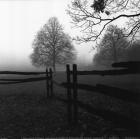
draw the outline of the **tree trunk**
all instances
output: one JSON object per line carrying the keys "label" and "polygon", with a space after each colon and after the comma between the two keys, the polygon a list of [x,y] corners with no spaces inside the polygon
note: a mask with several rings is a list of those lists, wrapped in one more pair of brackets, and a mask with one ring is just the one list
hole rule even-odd
{"label": "tree trunk", "polygon": [[114,49],[114,62],[118,62],[117,55],[117,51],[115,47]]}
{"label": "tree trunk", "polygon": [[115,43],[116,43],[113,39],[113,57],[115,64],[117,61],[117,51],[116,48],[117,50],[116,45]]}
{"label": "tree trunk", "polygon": [[113,46],[113,59],[115,63],[118,61],[117,57],[117,53],[116,42],[112,36],[112,40],[113,44],[112,42]]}
{"label": "tree trunk", "polygon": [[54,60],[53,63],[53,71],[56,72],[56,65]]}
{"label": "tree trunk", "polygon": [[55,44],[53,47],[53,71],[56,72],[56,57]]}

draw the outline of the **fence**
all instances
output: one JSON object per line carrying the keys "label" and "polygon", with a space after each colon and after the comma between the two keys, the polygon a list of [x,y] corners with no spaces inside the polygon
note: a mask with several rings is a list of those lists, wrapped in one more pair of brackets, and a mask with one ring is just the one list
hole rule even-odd
{"label": "fence", "polygon": [[[101,71],[97,70],[91,71],[78,71],[77,69],[77,65],[74,64],[72,70],[70,70],[70,65],[67,65],[66,68],[67,78],[67,82],[60,84],[67,88],[67,107],[68,117],[68,121],[76,124],[78,121],[78,107],[82,108],[91,113],[94,114],[98,115],[107,120],[112,121],[118,124],[123,127],[132,129],[135,131],[140,129],[140,124],[139,122],[135,120],[119,114],[106,110],[101,110],[101,111],[92,107],[92,106],[88,104],[84,104],[84,103],[79,101],[78,98],[78,89],[100,93],[101,93],[108,96],[114,97],[120,99],[124,101],[131,102],[138,104],[140,104],[140,94],[138,93],[131,92],[127,90],[115,87],[105,85],[101,84],[98,84],[94,86],[93,85],[83,84],[78,83],[77,80],[78,76],[87,75],[95,75],[108,76],[106,75],[113,76],[117,75],[134,74],[140,74],[140,62],[121,62],[119,63],[115,63],[111,65],[114,67],[124,67],[121,69],[114,69]],[[72,79],[71,77],[72,75]]]}
{"label": "fence", "polygon": [[78,89],[80,89],[93,92],[101,93],[108,96],[120,99],[124,101],[131,102],[138,104],[140,104],[140,94],[138,93],[133,93],[127,90],[115,87],[99,84],[95,85],[81,84],[77,81],[78,76],[89,75],[111,76],[119,75],[132,74],[139,74],[140,72],[140,62],[122,62],[118,63],[115,63],[111,65],[116,68],[120,68],[121,66],[121,69],[102,70],[102,71],[97,70],[89,71],[78,71],[77,69],[77,65],[75,64],[74,63],[73,68],[71,71],[70,66],[71,65],[66,65],[66,71],[67,81],[62,83],[58,83],[58,82],[52,79],[52,84],[58,85],[58,86],[66,88],[67,92],[67,99],[64,99],[54,96],[59,100],[67,103],[67,113],[68,123],[71,124],[77,124],[78,122],[78,109],[79,107],[86,110],[88,112],[102,117],[103,119],[115,122],[117,124],[122,127],[133,129],[133,131],[138,133],[137,129],[140,129],[140,124],[139,122],[135,120],[119,114],[108,110],[99,110],[94,108],[90,105],[89,104],[85,104],[82,102],[78,100]]}
{"label": "fence", "polygon": [[43,74],[47,76],[39,77],[34,77],[18,79],[0,79],[0,84],[16,84],[21,83],[34,82],[39,81],[46,80],[46,92],[47,90],[46,95],[48,97],[52,97],[53,95],[53,80],[52,75],[53,73],[51,67],[50,69],[46,69],[46,72],[26,72],[10,71],[0,71],[0,74],[16,75],[28,75],[28,76],[32,75],[36,76],[34,75],[41,75]]}
{"label": "fence", "polygon": [[[77,69],[77,65],[73,63],[73,68],[71,71],[70,66],[71,65],[66,65],[66,74],[67,78],[66,82],[60,83],[56,82],[58,81],[53,80],[53,73],[51,67],[50,69],[46,69],[46,72],[27,72],[5,71],[1,71],[0,74],[6,74],[27,75],[40,75],[45,74],[46,76],[34,78],[14,79],[0,79],[0,84],[9,84],[22,83],[46,80],[46,83],[47,97],[52,97],[54,96],[59,100],[67,103],[67,113],[68,123],[77,124],[78,122],[78,109],[79,107],[84,109],[90,113],[93,114],[98,115],[107,120],[115,122],[126,128],[134,128],[134,130],[136,130],[140,129],[140,123],[134,120],[110,111],[104,110],[101,111],[92,107],[92,106],[88,104],[84,104],[84,103],[78,100],[78,89],[105,94],[105,95],[121,99],[121,100],[131,102],[138,104],[140,103],[140,95],[137,93],[133,93],[127,90],[115,87],[105,85],[101,84],[94,85],[82,84],[77,81],[78,76],[89,75],[113,76],[117,75],[132,74],[140,74],[140,62],[122,62],[118,63],[115,63],[111,65],[116,68],[122,68],[120,69],[103,70],[83,71],[78,71]],[[63,99],[55,96],[53,91],[54,85],[54,84],[67,89],[67,99]]]}

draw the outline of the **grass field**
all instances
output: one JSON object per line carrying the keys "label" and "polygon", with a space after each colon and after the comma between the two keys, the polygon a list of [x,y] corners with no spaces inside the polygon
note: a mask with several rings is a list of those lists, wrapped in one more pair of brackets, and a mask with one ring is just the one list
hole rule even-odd
{"label": "grass field", "polygon": [[[0,85],[0,136],[3,137],[15,138],[20,137],[66,137],[70,136],[75,137],[80,137],[87,136],[85,137],[110,136],[135,136],[135,132],[134,134],[133,131],[123,128],[121,128],[114,124],[113,122],[104,120],[103,118],[97,115],[90,114],[83,109],[79,109],[79,123],[76,127],[72,127],[67,124],[67,117],[66,104],[55,99],[46,99],[46,81],[41,81],[39,82],[10,85]],[[140,122],[140,105],[127,102],[114,98],[95,92],[91,92],[79,90],[78,93],[78,99],[83,102],[92,105],[96,109],[103,109],[115,112],[125,116],[130,117]],[[78,77],[78,83],[84,83],[93,85],[97,83],[103,83],[105,84],[123,88],[136,92],[140,92],[140,76],[135,75],[131,76],[117,76],[113,77],[109,76],[108,77],[96,76],[84,76]],[[54,85],[54,91],[55,95],[66,98],[66,90],[58,86]],[[54,80],[58,81],[60,83],[65,81],[65,73],[59,72],[54,76]],[[13,78],[8,76],[4,76],[0,78]],[[15,78],[19,78],[18,76]]]}

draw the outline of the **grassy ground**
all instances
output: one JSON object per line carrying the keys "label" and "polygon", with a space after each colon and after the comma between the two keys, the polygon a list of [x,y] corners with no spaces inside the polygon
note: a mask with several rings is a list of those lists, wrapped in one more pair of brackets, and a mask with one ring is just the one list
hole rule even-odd
{"label": "grassy ground", "polygon": [[[68,125],[67,121],[67,117],[66,104],[55,99],[47,99],[46,94],[45,81],[41,81],[41,82],[21,84],[11,85],[0,85],[0,136],[3,137],[15,138],[20,137],[69,137],[67,136],[76,137],[90,137],[105,136],[103,137],[110,136],[135,136],[135,134],[130,130],[123,128],[121,128],[114,124],[113,122],[104,120],[103,118],[97,115],[89,114],[85,110],[79,109],[79,124],[74,127]],[[112,111],[132,118],[140,122],[139,116],[140,118],[140,106],[137,104],[128,103],[118,99],[113,98],[100,94],[96,92],[87,92],[79,90],[78,92],[79,98],[82,102],[92,105],[95,109],[104,109]],[[113,78],[111,77],[103,77],[95,76],[94,78],[90,76],[85,76],[83,77],[79,77],[79,82],[84,83],[90,84],[99,83],[104,83],[108,84],[112,83],[115,86],[121,86],[129,89],[135,91],[139,91],[139,78],[137,77],[128,76],[124,78],[124,75],[122,78],[118,77]],[[60,87],[54,86],[55,95],[65,98],[66,96],[66,90]],[[53,78],[60,82],[65,81],[64,73],[59,73]]]}

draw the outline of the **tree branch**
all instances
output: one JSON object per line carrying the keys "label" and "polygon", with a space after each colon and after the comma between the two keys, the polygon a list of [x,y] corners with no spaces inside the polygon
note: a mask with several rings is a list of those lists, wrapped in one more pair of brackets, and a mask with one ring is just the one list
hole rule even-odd
{"label": "tree branch", "polygon": [[[140,19],[136,19],[140,16],[139,8],[140,10],[140,0],[133,0],[135,1],[127,0],[120,0],[116,1],[112,0],[108,0],[104,1],[106,2],[105,8],[106,8],[104,13],[96,12],[93,8],[93,12],[87,5],[84,5],[84,4],[86,0],[74,0],[74,1],[67,11],[67,12],[70,16],[72,18],[73,22],[76,27],[81,28],[81,30],[85,36],[80,37],[80,39],[79,40],[84,42],[87,41],[97,41],[97,40],[102,34],[106,27],[107,26],[112,23],[121,18],[126,18],[130,19],[133,18],[135,22]],[[137,33],[139,29],[139,27],[138,27],[140,23],[139,24],[131,26],[131,30],[126,36],[134,35],[134,29],[138,28]],[[107,10],[109,12],[107,13],[111,13],[105,17],[105,14]],[[132,11],[133,9],[133,14],[130,14],[131,13],[130,10]],[[112,18],[107,18],[110,16]],[[130,27],[126,27],[129,28],[130,30]],[[123,13],[121,12],[124,11]],[[134,12],[135,10],[135,14]],[[127,12],[128,14],[126,14]],[[114,17],[113,15],[114,13]]]}

